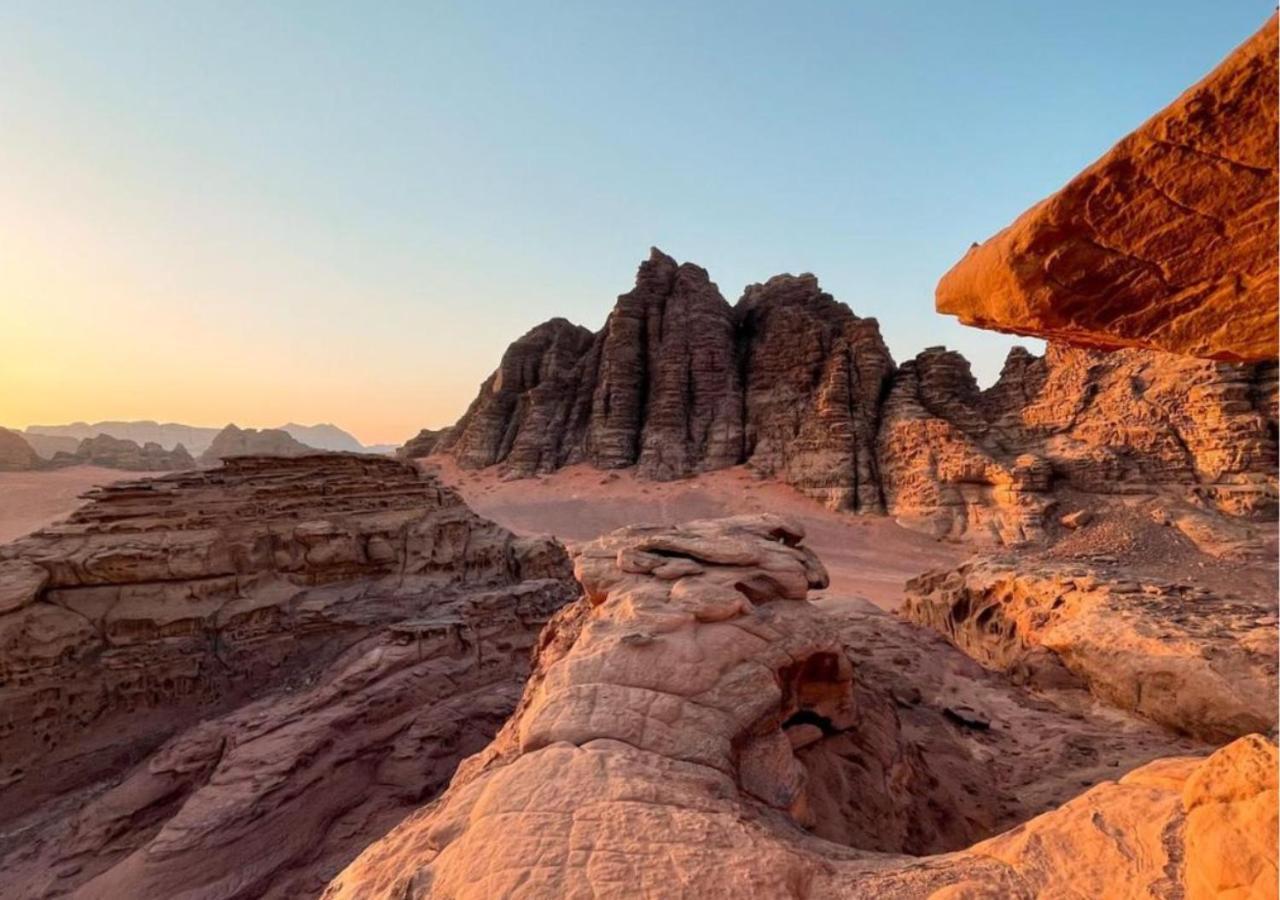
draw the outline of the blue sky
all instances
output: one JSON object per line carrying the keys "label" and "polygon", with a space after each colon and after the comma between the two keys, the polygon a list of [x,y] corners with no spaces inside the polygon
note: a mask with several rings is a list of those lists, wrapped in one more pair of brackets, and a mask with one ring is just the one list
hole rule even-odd
{"label": "blue sky", "polygon": [[0,424],[121,417],[269,426],[286,420],[335,421],[369,441],[394,441],[457,417],[510,340],[555,314],[597,328],[651,245],[706,267],[731,303],[746,284],[783,271],[810,271],[860,315],[877,316],[896,359],[940,343],[962,350],[988,383],[1014,340],[965,328],[933,313],[933,286],[972,241],[984,239],[1059,186],[1199,78],[1262,24],[1272,7],[1265,2],[675,3],[20,3],[0,1],[0,247],[0,376]]}

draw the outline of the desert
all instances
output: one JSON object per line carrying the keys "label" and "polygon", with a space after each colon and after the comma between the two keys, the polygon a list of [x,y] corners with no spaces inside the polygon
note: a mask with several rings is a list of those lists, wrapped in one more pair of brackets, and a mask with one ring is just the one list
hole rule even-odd
{"label": "desert", "polygon": [[[137,192],[135,244],[104,233],[50,275],[43,228],[0,283],[48,294],[15,317],[0,435],[0,900],[489,900],[493,898],[774,898],[876,900],[1267,900],[1280,896],[1280,367],[1277,351],[1277,14],[1241,7],[1162,18],[1143,8],[1084,28],[1065,11],[938,10],[931,25],[902,10],[616,10],[307,11],[285,28],[266,13],[191,12],[208,29],[171,55],[153,53],[174,25],[146,10],[119,47],[102,44],[101,9],[14,17],[34,48],[76,47],[136,122],[189,148],[180,167],[150,145],[145,180],[187,188],[197,146],[273,179],[210,192],[178,223]],[[982,183],[984,240],[920,254],[958,210],[939,186]],[[870,202],[885,181],[876,240],[824,254],[831,203]],[[829,91],[860,112],[837,133],[797,128],[744,132]],[[273,77],[202,104],[210,47],[241,51],[243,71]],[[832,177],[801,205],[768,205],[810,183],[825,152],[867,156],[854,194]],[[973,148],[954,169],[937,149],[972,78],[1003,100],[967,99]],[[718,226],[757,251],[729,252],[709,232],[655,223],[698,220],[708,182],[733,189]],[[1145,74],[1160,90],[1078,98],[1060,72],[1100,77],[1131,86]],[[135,47],[178,80],[143,91],[120,55]],[[878,33],[898,50],[867,50],[894,79],[870,79],[847,42]],[[596,145],[622,107],[645,148]],[[699,153],[709,121],[726,125],[743,155]],[[1063,173],[1050,193],[1007,190],[1023,169]],[[886,291],[885,270],[925,277],[934,293]],[[322,135],[258,170],[292,129]],[[952,85],[921,76],[905,59],[945,61]],[[1062,130],[1028,127],[1032,110],[1053,100]],[[242,122],[257,124],[252,154],[227,151]],[[762,159],[775,179],[752,184],[734,168]],[[648,230],[626,256],[591,249]],[[548,255],[542,238],[562,227],[575,241]],[[744,215],[743,188],[776,217]],[[683,93],[720,99],[691,117]],[[668,250],[705,245],[706,266]],[[976,167],[1006,144],[1024,155]],[[42,316],[64,328],[55,354]],[[960,36],[990,58],[955,53]],[[851,253],[862,269],[822,266]]]}

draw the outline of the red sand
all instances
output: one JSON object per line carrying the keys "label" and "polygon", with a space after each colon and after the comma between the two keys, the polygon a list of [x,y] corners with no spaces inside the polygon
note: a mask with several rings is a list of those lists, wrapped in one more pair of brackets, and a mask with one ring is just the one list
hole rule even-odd
{"label": "red sand", "polygon": [[26,472],[0,472],[0,543],[11,541],[65,517],[81,504],[80,495],[96,486],[122,480],[144,477],[143,473],[123,471],[92,466],[76,466],[57,470]]}
{"label": "red sand", "polygon": [[645,523],[668,524],[679,521],[752,512],[774,512],[799,521],[807,531],[806,543],[816,551],[831,575],[831,587],[824,593],[833,598],[863,597],[888,610],[899,605],[904,581],[931,568],[954,565],[973,553],[970,547],[943,543],[900,526],[887,517],[844,514],[830,511],[786,485],[757,478],[744,467],[702,474],[695,479],[661,483],[638,480],[626,470],[610,473],[579,465],[546,476],[503,481],[495,470],[461,471],[449,457],[432,457],[421,462],[457,488],[475,511],[521,534],[550,533],[571,545],[625,525]]}

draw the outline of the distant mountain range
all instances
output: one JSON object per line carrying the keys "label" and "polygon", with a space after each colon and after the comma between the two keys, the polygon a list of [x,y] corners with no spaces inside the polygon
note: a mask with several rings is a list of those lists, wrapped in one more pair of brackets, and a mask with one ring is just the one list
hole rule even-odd
{"label": "distant mountain range", "polygon": [[[21,433],[40,456],[49,459],[58,451],[74,452],[82,440],[104,434],[116,438],[134,441],[141,445],[154,442],[169,450],[181,443],[193,456],[199,456],[208,449],[222,428],[193,426],[180,423],[145,421],[102,421],[93,423],[79,422],[63,425],[31,425]],[[392,453],[395,445],[363,445],[351,434],[332,424],[301,425],[292,422],[279,427],[300,443],[319,450],[377,453]]]}

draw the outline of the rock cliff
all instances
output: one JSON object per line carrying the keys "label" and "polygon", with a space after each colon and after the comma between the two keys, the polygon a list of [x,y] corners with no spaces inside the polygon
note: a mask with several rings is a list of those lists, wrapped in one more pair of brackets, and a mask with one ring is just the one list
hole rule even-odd
{"label": "rock cliff", "polygon": [[539,628],[556,609],[577,594],[564,550],[551,539],[520,538],[470,512],[456,494],[414,468],[387,458],[323,453],[296,458],[234,456],[219,468],[105,486],[67,521],[0,548],[0,854],[13,896],[42,896],[78,888],[85,896],[311,897],[352,855],[445,785],[459,758],[484,745],[510,711],[520,691]]}
{"label": "rock cliff", "polygon": [[975,245],[937,285],[937,309],[971,325],[1103,347],[1141,346],[1208,358],[1263,361],[1277,357],[1277,18],[1273,15],[1260,31],[1233,52],[1220,66],[1054,194],[981,245]]}
{"label": "rock cliff", "polygon": [[558,318],[537,327],[511,345],[469,409],[452,429],[421,434],[402,454],[449,453],[466,469],[496,465],[518,477],[583,463],[605,469],[632,467],[641,477],[668,480],[743,463],[835,509],[889,513],[909,525],[944,538],[975,538],[1015,546],[1056,536],[1055,510],[1074,495],[1096,510],[1121,495],[1159,497],[1207,515],[1266,516],[1276,507],[1276,363],[1218,364],[1145,349],[1106,353],[1052,344],[1042,358],[1015,347],[997,384],[981,391],[961,355],[934,347],[896,368],[872,319],[860,318],[821,290],[813,275],[782,275],[749,287],[734,307],[725,302],[702,268],[677,262],[655,250],[598,335]]}

